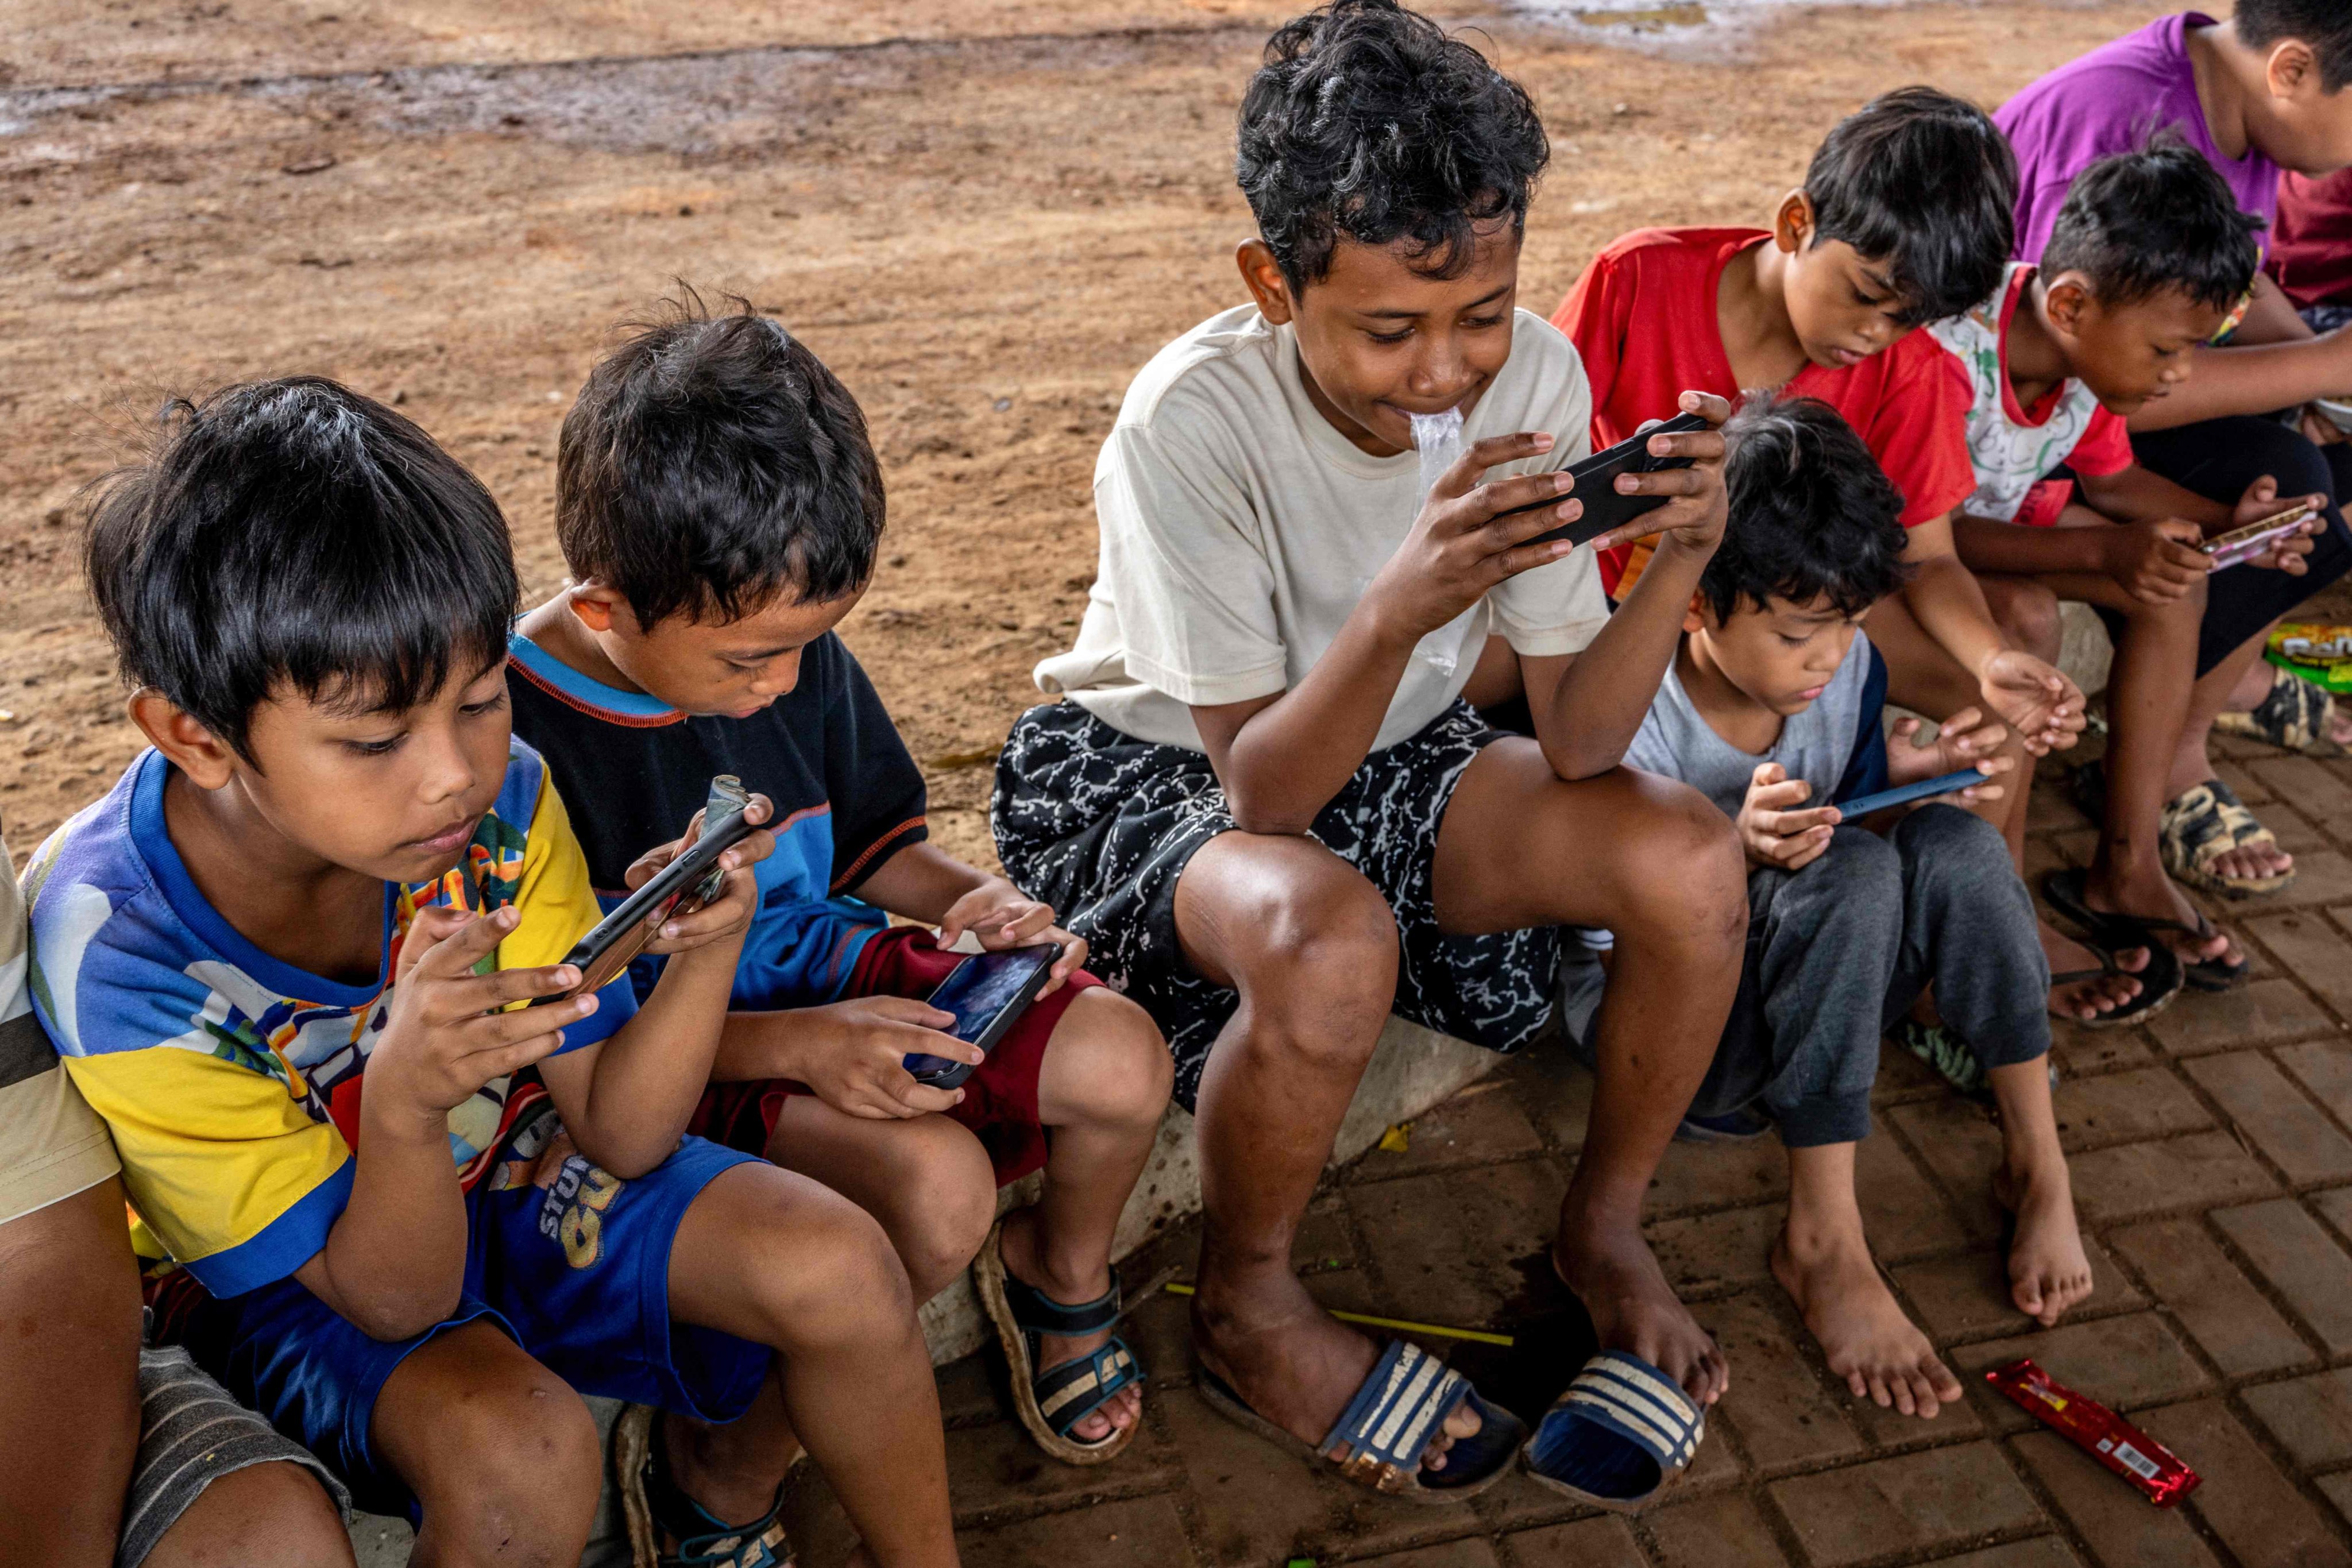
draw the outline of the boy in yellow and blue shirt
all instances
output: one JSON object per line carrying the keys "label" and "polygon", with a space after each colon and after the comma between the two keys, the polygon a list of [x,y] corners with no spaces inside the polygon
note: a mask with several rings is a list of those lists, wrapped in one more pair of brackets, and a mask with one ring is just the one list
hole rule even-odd
{"label": "boy in yellow and blue shirt", "polygon": [[[400,416],[328,382],[301,378],[238,387],[176,413],[150,460],[121,476],[96,504],[87,553],[93,593],[131,685],[131,713],[152,742],[109,794],[55,834],[30,866],[36,1009],[117,1143],[165,1328],[237,1396],[330,1462],[366,1506],[420,1518],[419,1551],[436,1560],[487,1560],[517,1541],[567,1562],[583,1546],[600,1487],[596,1430],[569,1385],[728,1423],[674,1479],[733,1545],[709,1560],[759,1568],[788,1558],[771,1499],[740,1500],[728,1482],[792,1420],[880,1563],[953,1562],[936,1394],[904,1275],[879,1228],[846,1201],[753,1157],[682,1133],[707,1079],[769,835],[755,832],[722,857],[723,889],[698,912],[666,912],[650,945],[671,959],[642,1003],[625,978],[585,995],[565,954],[601,918],[578,842],[539,756],[511,738],[503,654],[518,587],[503,520],[481,485]],[[641,882],[683,845],[651,847],[630,874]]]}

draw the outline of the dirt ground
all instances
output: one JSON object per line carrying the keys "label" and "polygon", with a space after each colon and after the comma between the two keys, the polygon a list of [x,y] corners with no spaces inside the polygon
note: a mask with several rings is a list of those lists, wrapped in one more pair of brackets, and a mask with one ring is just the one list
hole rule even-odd
{"label": "dirt ground", "polygon": [[[747,297],[803,335],[858,395],[875,428],[891,492],[885,568],[845,630],[929,773],[940,836],[985,860],[987,763],[1033,690],[1028,668],[1071,635],[1095,566],[1089,471],[1128,379],[1161,342],[1239,297],[1230,255],[1251,226],[1231,178],[1232,113],[1267,27],[1292,7],[1262,0],[799,0],[793,5],[307,0],[163,4],[152,0],[16,0],[0,43],[0,816],[19,855],[110,782],[137,744],[77,569],[78,492],[120,459],[161,397],[254,375],[321,372],[397,403],[481,474],[507,507],[533,595],[561,581],[551,531],[553,435],[606,331],[678,279]],[[1628,35],[1628,47],[1454,4],[1542,105],[1556,156],[1529,223],[1521,303],[1548,312],[1597,246],[1639,225],[1755,221],[1797,176],[1822,129],[1877,89],[1925,79],[1991,105],[2042,71],[2158,13],[2152,5],[1990,4],[1799,11],[1727,41],[1676,49]]]}

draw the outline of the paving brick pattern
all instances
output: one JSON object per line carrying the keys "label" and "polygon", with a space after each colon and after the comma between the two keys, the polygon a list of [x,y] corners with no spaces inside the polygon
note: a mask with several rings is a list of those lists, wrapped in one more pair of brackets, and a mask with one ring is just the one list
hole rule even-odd
{"label": "paving brick pattern", "polygon": [[[1205,1568],[1313,1560],[1393,1568],[2352,1568],[2352,761],[2316,761],[2229,742],[2227,774],[2300,857],[2303,878],[2281,898],[2210,910],[2251,949],[2259,980],[2226,997],[2189,994],[2145,1028],[2060,1032],[2058,1109],[2090,1240],[2098,1293],[2063,1326],[2044,1332],[2009,1306],[1986,1178],[1999,1152],[1991,1120],[1897,1051],[1884,1061],[1860,1185],[1874,1240],[1899,1294],[1971,1388],[1968,1400],[1930,1424],[1876,1410],[1831,1378],[1766,1266],[1787,1185],[1780,1145],[1675,1145],[1652,1192],[1650,1229],[1664,1264],[1731,1356],[1735,1386],[1711,1423],[1701,1462],[1666,1504],[1631,1521],[1590,1513],[1517,1477],[1468,1507],[1415,1508],[1351,1489],[1223,1423],[1192,1391],[1181,1301],[1161,1297],[1139,1310],[1132,1336],[1152,1375],[1147,1434],[1120,1461],[1089,1471],[1043,1460],[1005,1412],[1000,1370],[980,1360],[942,1370],[951,1474],[967,1562],[983,1568],[1085,1563]],[[1556,1049],[1530,1054],[1418,1121],[1404,1152],[1371,1154],[1334,1176],[1303,1228],[1296,1261],[1318,1298],[1341,1309],[1575,1341],[1542,1253],[1590,1106],[1591,1079]],[[2021,1354],[2127,1413],[2203,1472],[2204,1488],[2176,1511],[2161,1511],[1981,1385],[1982,1369]],[[804,1563],[839,1563],[848,1533],[819,1479],[803,1479],[793,1504]],[[2035,867],[2080,861],[2090,847],[2084,820],[2045,785],[2032,818]],[[1131,1280],[1192,1258],[1196,1230],[1169,1236],[1127,1269]],[[1485,1381],[1531,1363],[1455,1354]]]}

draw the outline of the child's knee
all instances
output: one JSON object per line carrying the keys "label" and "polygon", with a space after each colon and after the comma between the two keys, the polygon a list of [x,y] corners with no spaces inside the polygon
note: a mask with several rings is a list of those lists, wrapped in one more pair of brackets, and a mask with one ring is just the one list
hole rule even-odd
{"label": "child's knee", "polygon": [[2014,583],[2000,596],[1995,610],[1996,623],[2012,646],[2048,662],[2058,658],[2063,636],[2061,604],[2054,593],[2037,583]]}
{"label": "child's knee", "polygon": [[1105,987],[1090,987],[1074,997],[1051,1037],[1043,1075],[1041,1100],[1047,1105],[1051,1123],[1149,1129],[1158,1125],[1172,1089],[1173,1062],[1163,1037],[1148,1014],[1135,1002]]}
{"label": "child's knee", "polygon": [[453,1529],[488,1552],[514,1555],[518,1563],[553,1562],[551,1543],[586,1536],[600,1493],[603,1466],[601,1438],[593,1417],[577,1394],[556,1374],[533,1363],[529,1368],[457,1392],[435,1411],[433,1442],[448,1458],[446,1494],[422,1499],[436,1527]]}
{"label": "child's knee", "polygon": [[248,1466],[212,1481],[144,1559],[153,1568],[207,1563],[236,1563],[244,1568],[348,1568],[353,1560],[351,1542],[337,1508],[318,1478],[299,1464],[280,1460]]}
{"label": "child's knee", "polygon": [[[768,1325],[762,1339],[788,1355],[802,1350],[827,1349],[856,1341],[906,1331],[916,1308],[907,1269],[881,1224],[852,1202],[827,1194],[828,1200],[796,1205],[790,1226],[778,1228],[744,1250],[745,1266],[755,1273],[751,1284]],[[987,1188],[992,1215],[993,1184]]]}
{"label": "child's knee", "polygon": [[1230,944],[1237,955],[1237,981],[1251,1019],[1253,1038],[1337,1070],[1359,1071],[1370,1057],[1393,1000],[1399,952],[1395,917],[1378,889],[1353,869],[1335,862],[1318,874],[1265,880],[1231,912]]}
{"label": "child's knee", "polygon": [[1620,934],[1635,928],[1680,944],[1736,953],[1745,937],[1748,910],[1746,859],[1731,820],[1706,796],[1685,785],[1655,779],[1653,797],[1619,847],[1631,858],[1622,879],[1628,910],[1621,919]]}
{"label": "child's knee", "polygon": [[963,1128],[943,1117],[929,1117],[908,1125],[906,1130],[917,1143],[901,1184],[908,1201],[899,1205],[886,1228],[910,1285],[919,1281],[925,1292],[939,1288],[967,1266],[980,1250],[996,1216],[996,1174],[984,1146]]}

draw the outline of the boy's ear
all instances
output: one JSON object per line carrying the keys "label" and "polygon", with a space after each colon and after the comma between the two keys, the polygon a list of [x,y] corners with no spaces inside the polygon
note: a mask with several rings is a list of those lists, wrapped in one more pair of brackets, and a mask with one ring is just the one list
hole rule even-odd
{"label": "boy's ear", "polygon": [[2273,47],[2265,63],[2267,89],[2275,98],[2295,98],[2307,87],[2316,88],[2322,85],[2315,59],[2308,45],[2297,38],[2286,38]]}
{"label": "boy's ear", "polygon": [[568,603],[572,612],[592,633],[604,634],[612,631],[616,622],[626,611],[626,600],[620,593],[593,579],[572,589]]}
{"label": "boy's ear", "polygon": [[1815,226],[1815,215],[1810,196],[1801,188],[1789,193],[1775,216],[1773,230],[1776,247],[1785,254],[1795,254],[1810,247]]}
{"label": "boy's ear", "polygon": [[1289,322],[1294,317],[1294,304],[1287,283],[1270,248],[1261,238],[1253,237],[1239,244],[1234,258],[1244,281],[1258,310],[1269,322],[1278,325]]}
{"label": "boy's ear", "polygon": [[2052,325],[2070,337],[2079,332],[2084,317],[2092,300],[2091,289],[2079,273],[2069,271],[2046,283],[2044,292],[2044,309]]}
{"label": "boy's ear", "polygon": [[142,687],[131,694],[128,703],[129,716],[155,748],[201,788],[209,791],[224,787],[234,774],[237,755],[228,744],[164,695],[152,687]]}
{"label": "boy's ear", "polygon": [[1686,634],[1700,633],[1707,628],[1707,604],[1703,593],[1694,592],[1685,609],[1682,623],[1682,630]]}

